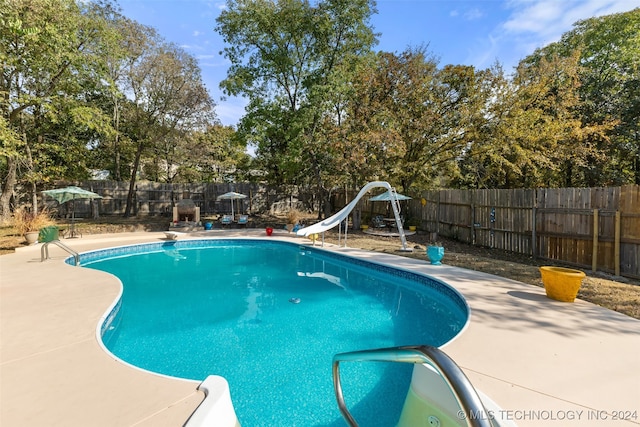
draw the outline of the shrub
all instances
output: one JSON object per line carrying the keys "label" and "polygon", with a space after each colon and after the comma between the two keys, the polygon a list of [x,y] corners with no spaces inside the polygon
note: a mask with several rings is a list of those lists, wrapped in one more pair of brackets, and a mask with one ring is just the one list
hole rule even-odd
{"label": "shrub", "polygon": [[49,212],[45,209],[40,210],[37,214],[35,214],[20,206],[14,213],[13,220],[13,225],[16,229],[19,235],[22,235],[31,231],[38,231],[43,228],[48,226],[55,225],[55,223],[51,218]]}
{"label": "shrub", "polygon": [[301,216],[300,212],[298,210],[294,209],[290,209],[287,213],[286,217],[287,223],[288,224],[296,224],[299,220]]}

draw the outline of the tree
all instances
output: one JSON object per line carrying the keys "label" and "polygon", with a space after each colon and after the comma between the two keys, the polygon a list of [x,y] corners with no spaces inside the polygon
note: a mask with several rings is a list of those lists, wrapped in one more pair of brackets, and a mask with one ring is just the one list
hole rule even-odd
{"label": "tree", "polygon": [[475,142],[469,146],[459,163],[461,174],[457,182],[465,186],[487,188],[511,188],[547,186],[571,186],[582,182],[576,177],[577,169],[587,163],[589,158],[599,155],[598,149],[589,142],[599,137],[603,138],[611,124],[584,124],[579,113],[579,90],[580,86],[578,56],[576,51],[572,57],[562,57],[555,55],[528,57],[520,63],[512,80],[507,79],[498,65],[491,70],[491,82],[492,94],[484,112],[485,121]]}
{"label": "tree", "polygon": [[208,127],[204,132],[196,132],[188,142],[190,155],[180,169],[180,173],[186,176],[189,172],[192,181],[211,182],[220,182],[239,181],[236,177],[242,168],[246,167],[250,162],[250,157],[245,151],[246,146],[237,136],[233,127],[216,124]]}
{"label": "tree", "polygon": [[110,112],[113,131],[109,139],[100,142],[97,148],[105,157],[102,162],[102,167],[110,171],[116,181],[121,181],[123,176],[130,177],[127,165],[133,161],[135,150],[131,149],[130,139],[121,131],[121,123],[124,106],[128,100],[126,94],[132,92],[131,82],[127,79],[129,71],[138,64],[159,37],[155,29],[138,23],[123,16],[119,9],[105,6],[102,17],[106,24],[111,30],[110,37],[105,37],[103,41],[103,52],[101,56],[104,61],[105,77],[103,109],[105,113]]}
{"label": "tree", "polygon": [[329,117],[335,120],[331,106],[338,95],[338,81],[347,81],[339,75],[348,72],[356,65],[355,59],[369,51],[376,39],[367,22],[374,11],[375,3],[371,0],[327,0],[317,2],[315,6],[304,0],[230,0],[218,19],[216,29],[223,37],[227,45],[222,53],[232,62],[227,77],[221,84],[227,94],[249,97],[248,113],[241,121],[238,134],[257,147],[258,162],[267,170],[267,177],[271,183],[299,184],[305,181],[305,176],[314,177],[318,191],[326,195],[327,190],[322,180],[322,170],[326,165],[319,162],[326,157],[325,146],[317,144],[316,138],[321,124]]}
{"label": "tree", "polygon": [[[33,209],[37,212],[36,183],[46,182],[60,176],[60,165],[73,163],[73,159],[84,143],[74,137],[66,139],[67,147],[63,149],[60,138],[52,130],[57,124],[65,122],[73,126],[66,129],[85,132],[89,129],[104,129],[101,112],[86,102],[86,94],[94,89],[99,71],[90,66],[98,60],[96,55],[101,35],[100,23],[93,18],[96,8],[92,5],[78,4],[71,0],[0,0],[0,58],[4,64],[0,80],[1,108],[5,126],[11,130],[11,138],[2,141],[5,146],[2,153],[5,170],[0,201],[0,216],[6,219],[10,213],[9,200],[19,179],[30,185]],[[58,167],[51,167],[50,151],[57,152],[59,158]],[[71,137],[68,131],[64,136]]]}
{"label": "tree", "polygon": [[125,132],[135,146],[135,155],[131,171],[128,196],[124,216],[128,217],[132,213],[136,179],[144,155],[152,153],[163,143],[173,144],[187,132],[203,129],[214,120],[213,103],[202,81],[200,71],[196,59],[177,46],[154,40],[139,61],[131,64],[127,71],[127,82],[131,88],[131,94],[126,106],[126,121]]}
{"label": "tree", "polygon": [[5,117],[0,116],[0,141],[2,141],[2,145],[0,148],[0,159],[3,159],[4,163],[0,169],[4,171],[3,183],[0,196],[0,209],[2,209],[0,221],[6,221],[10,213],[10,201],[13,194],[13,187],[17,181],[17,161],[20,155],[20,149],[22,142],[20,136],[9,125]]}
{"label": "tree", "polygon": [[640,90],[640,7],[628,12],[593,18],[577,22],[572,30],[564,34],[559,42],[551,44],[535,52],[526,61],[537,61],[537,58],[556,56],[569,59],[578,52],[580,86],[578,90],[580,101],[577,108],[584,127],[606,128],[606,132],[594,132],[584,141],[593,148],[593,153],[584,162],[575,164],[576,184],[589,186],[602,185],[618,185],[628,183],[640,184]]}
{"label": "tree", "polygon": [[223,182],[234,181],[239,167],[248,164],[249,156],[245,152],[245,145],[237,138],[234,128],[230,126],[224,126],[216,123],[209,125],[204,132],[200,130],[181,132],[177,139],[169,135],[155,144],[153,148],[153,157],[146,164],[144,170],[144,177],[157,182]]}
{"label": "tree", "polygon": [[462,154],[475,122],[481,114],[487,94],[480,91],[480,79],[473,67],[449,65],[439,70],[437,60],[427,53],[426,47],[409,48],[400,54],[379,52],[376,61],[362,67],[353,85],[354,90],[348,111],[344,135],[347,146],[343,151],[349,155],[345,168],[357,172],[364,181],[375,179],[386,179],[401,187],[405,193],[416,187],[423,188],[431,186],[435,179],[454,166],[454,161]]}

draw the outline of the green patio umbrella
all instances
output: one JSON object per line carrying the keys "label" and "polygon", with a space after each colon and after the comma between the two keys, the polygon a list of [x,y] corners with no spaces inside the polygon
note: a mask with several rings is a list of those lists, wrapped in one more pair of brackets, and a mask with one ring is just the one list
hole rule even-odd
{"label": "green patio umbrella", "polygon": [[[391,202],[391,198],[388,190],[378,195],[372,197],[367,200],[371,201],[384,201]],[[404,200],[408,200],[412,199],[411,197],[403,195],[399,193],[395,193],[396,196],[398,201]],[[387,208],[387,216],[389,216],[389,209],[390,205],[388,205]],[[371,216],[373,211],[373,206],[371,206]]]}
{"label": "green patio umbrella", "polygon": [[[369,198],[369,201],[391,201],[391,199],[388,191],[385,192],[380,194],[376,196]],[[396,193],[397,200],[408,200],[412,199],[411,197]]]}
{"label": "green patio umbrella", "polygon": [[[90,191],[74,186],[69,186],[67,187],[42,191],[42,193],[53,198],[61,204],[78,199],[93,199],[102,198],[102,196]],[[74,226],[75,212],[75,208],[72,212],[71,224],[72,230],[72,235],[75,231]]]}
{"label": "green patio umbrella", "polygon": [[102,196],[90,191],[80,188],[76,186],[69,186],[67,187],[42,191],[42,193],[51,197],[55,200],[59,202],[60,204],[77,199],[89,199],[102,198]]}

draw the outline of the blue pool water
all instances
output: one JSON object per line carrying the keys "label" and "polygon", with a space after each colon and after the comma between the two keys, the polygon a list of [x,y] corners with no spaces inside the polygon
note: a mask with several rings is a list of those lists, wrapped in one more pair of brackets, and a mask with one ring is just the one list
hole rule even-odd
{"label": "blue pool water", "polygon": [[[82,265],[112,273],[121,279],[124,288],[121,304],[112,324],[106,326],[103,338],[106,347],[122,360],[144,369],[181,378],[200,380],[211,374],[220,375],[228,380],[236,413],[243,427],[264,426],[345,426],[332,393],[331,361],[334,354],[347,351],[404,345],[425,344],[439,346],[453,338],[464,326],[468,317],[467,306],[458,294],[443,284],[428,278],[317,249],[283,242],[243,240],[181,241],[124,248],[82,255]],[[411,377],[411,364],[342,363],[341,374],[347,404],[361,426],[390,426],[397,422]]]}

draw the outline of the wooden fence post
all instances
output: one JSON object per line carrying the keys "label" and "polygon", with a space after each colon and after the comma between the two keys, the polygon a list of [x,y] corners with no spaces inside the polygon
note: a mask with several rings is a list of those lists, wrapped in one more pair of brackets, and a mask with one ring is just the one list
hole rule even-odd
{"label": "wooden fence post", "polygon": [[615,222],[614,245],[614,249],[615,275],[618,276],[620,275],[620,230],[621,214],[618,209],[615,214]]}
{"label": "wooden fence post", "polygon": [[534,205],[532,208],[532,229],[531,246],[532,256],[535,260],[537,257],[537,243],[536,238],[537,240],[536,231],[536,208]]}
{"label": "wooden fence post", "polygon": [[597,265],[598,243],[598,209],[593,209],[593,241],[592,264],[592,271],[595,272],[597,271]]}
{"label": "wooden fence post", "polygon": [[536,231],[537,223],[537,217],[536,219],[537,211],[537,190],[534,190],[533,193],[532,216],[532,239],[531,244],[532,256],[535,260],[537,257],[537,229]]}
{"label": "wooden fence post", "polygon": [[472,245],[475,245],[476,241],[476,235],[475,237],[476,232],[475,223],[475,190],[470,190],[471,196],[470,206],[470,210],[469,214],[470,216],[469,221],[471,233],[470,234],[470,240]]}
{"label": "wooden fence post", "polygon": [[438,190],[438,197],[436,209],[436,236],[439,236],[440,230],[440,202],[441,194],[443,190]]}

